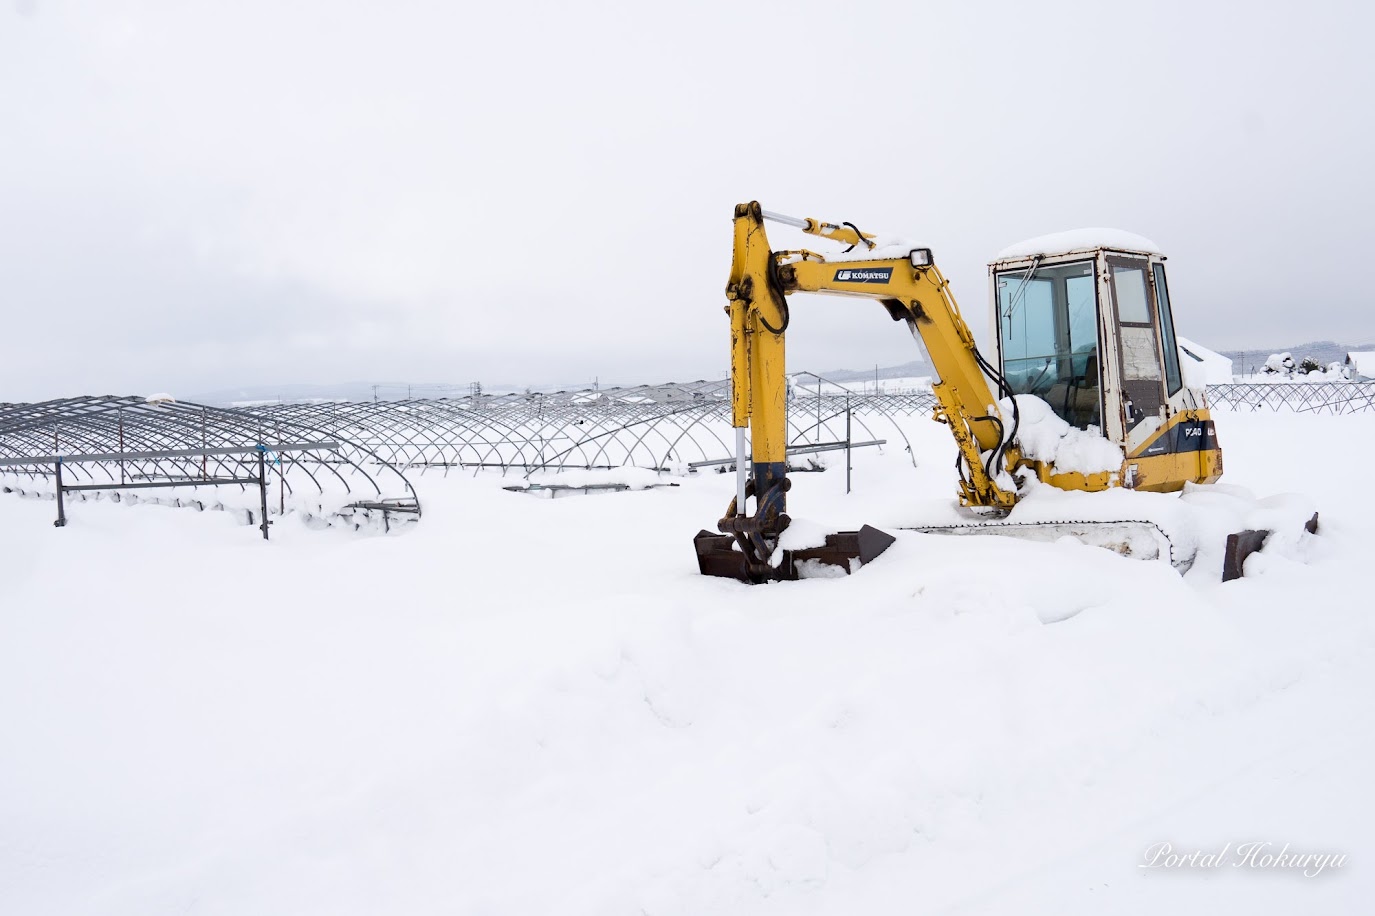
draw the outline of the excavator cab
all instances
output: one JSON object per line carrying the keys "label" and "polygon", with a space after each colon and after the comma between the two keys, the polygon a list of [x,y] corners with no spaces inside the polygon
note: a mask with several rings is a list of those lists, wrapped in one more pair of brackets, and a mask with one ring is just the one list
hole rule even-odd
{"label": "excavator cab", "polygon": [[1166,276],[1165,257],[1148,239],[1120,231],[1091,229],[1040,237],[1009,247],[989,265],[991,317],[999,368],[1013,393],[1040,397],[1069,426],[1099,433],[1125,451],[1124,486],[1163,491],[1178,490],[1187,482],[1215,482],[1221,475],[1221,455],[1202,391],[1188,388],[1183,381]]}

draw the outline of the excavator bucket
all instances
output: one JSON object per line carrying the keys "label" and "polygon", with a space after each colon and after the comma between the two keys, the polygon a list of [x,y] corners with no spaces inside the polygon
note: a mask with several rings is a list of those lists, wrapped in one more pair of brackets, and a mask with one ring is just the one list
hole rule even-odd
{"label": "excavator bucket", "polygon": [[824,546],[806,549],[781,551],[781,561],[775,566],[751,568],[745,553],[738,549],[734,536],[701,530],[693,540],[700,572],[705,575],[737,579],[744,582],[787,581],[803,578],[840,577],[854,572],[880,555],[895,542],[895,537],[865,524],[860,530],[827,534]]}

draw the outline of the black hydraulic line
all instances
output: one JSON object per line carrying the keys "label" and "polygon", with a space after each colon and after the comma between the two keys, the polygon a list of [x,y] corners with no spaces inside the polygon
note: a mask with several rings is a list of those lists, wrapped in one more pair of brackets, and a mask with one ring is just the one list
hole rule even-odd
{"label": "black hydraulic line", "polygon": [[1002,422],[998,417],[988,415],[972,418],[977,421],[982,420],[991,422],[996,426],[1000,445],[991,451],[984,467],[987,476],[991,479],[996,476],[993,470],[995,462],[1000,458],[1003,451],[1003,439],[1004,428]]}
{"label": "black hydraulic line", "polygon": [[976,346],[972,348],[976,361],[997,384],[1000,392],[1006,395],[1012,401],[1013,423],[1011,434],[1004,437],[1000,435],[1000,443],[996,451],[997,462],[1001,465],[1002,459],[1008,445],[1016,439],[1020,425],[1020,411],[1016,396],[1006,378],[989,363]]}
{"label": "black hydraulic line", "polygon": [[778,266],[771,252],[768,261],[767,280],[770,288],[769,293],[777,295],[777,302],[782,313],[783,319],[781,327],[776,329],[768,323],[761,312],[759,316],[760,323],[769,331],[776,335],[781,335],[786,331],[790,323],[790,310],[778,276]]}
{"label": "black hydraulic line", "polygon": [[865,237],[855,224],[847,221],[840,224],[843,226],[852,229],[856,234],[858,241],[844,250],[844,253],[848,253],[856,247],[861,242],[865,244],[868,250],[872,250],[875,246],[873,242]]}

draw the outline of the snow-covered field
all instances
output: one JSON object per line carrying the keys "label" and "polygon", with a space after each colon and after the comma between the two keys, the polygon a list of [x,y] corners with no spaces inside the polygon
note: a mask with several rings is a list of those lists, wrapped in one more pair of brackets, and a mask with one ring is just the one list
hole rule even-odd
{"label": "snow-covered field", "polygon": [[[1375,626],[1370,607],[1375,499],[1359,463],[1375,442],[1375,415],[1218,414],[1228,482],[1265,494],[1301,490],[1322,509],[1322,536],[1283,555],[1259,554],[1236,583],[1076,545],[898,533],[943,511],[953,492],[949,433],[921,417],[908,421],[919,469],[898,449],[856,451],[855,493],[847,497],[837,454],[828,473],[795,475],[792,513],[833,530],[867,522],[899,534],[897,545],[854,577],[752,587],[697,575],[690,537],[714,524],[733,492],[730,474],[677,479],[679,487],[551,500],[504,492],[509,476],[415,475],[425,519],[403,536],[363,537],[279,520],[269,544],[229,516],[146,505],[76,504],[59,531],[46,501],[0,496],[0,914],[180,914],[1219,913],[1362,913],[1373,896],[1370,771],[1375,764]],[[1237,847],[1252,842],[1349,857],[1318,875],[1248,866]],[[1166,841],[1178,852],[1224,850],[1222,867],[1143,868],[1148,850]]]}

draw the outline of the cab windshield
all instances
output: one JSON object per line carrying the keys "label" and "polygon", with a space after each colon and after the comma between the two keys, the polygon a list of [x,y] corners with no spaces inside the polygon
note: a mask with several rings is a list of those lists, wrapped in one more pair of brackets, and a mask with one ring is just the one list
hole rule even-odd
{"label": "cab windshield", "polygon": [[1034,394],[1046,401],[1060,418],[1076,427],[1101,426],[1101,419],[1097,324],[1097,302],[1093,260],[1001,272],[995,275],[1003,372],[1014,393]]}

